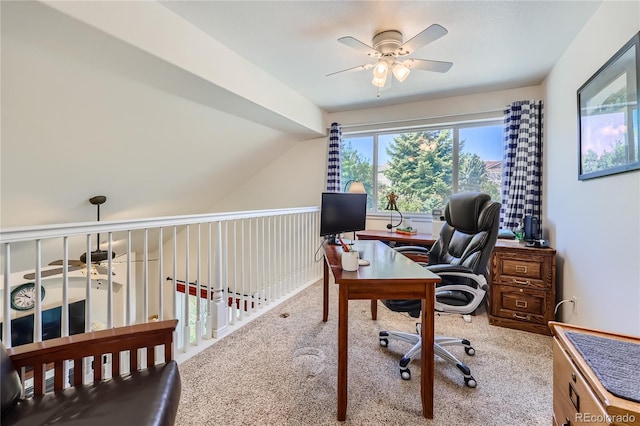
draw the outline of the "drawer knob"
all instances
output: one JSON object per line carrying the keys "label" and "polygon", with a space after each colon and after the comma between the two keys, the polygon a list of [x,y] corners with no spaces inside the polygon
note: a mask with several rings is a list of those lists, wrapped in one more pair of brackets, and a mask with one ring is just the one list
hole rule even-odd
{"label": "drawer knob", "polygon": [[574,383],[576,382],[576,376],[574,372],[571,372],[571,378]]}

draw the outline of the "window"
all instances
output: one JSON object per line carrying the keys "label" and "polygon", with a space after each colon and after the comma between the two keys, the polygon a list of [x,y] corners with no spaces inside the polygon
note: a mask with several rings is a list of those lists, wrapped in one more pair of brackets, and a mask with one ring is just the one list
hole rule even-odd
{"label": "window", "polygon": [[384,212],[388,194],[393,191],[398,197],[397,206],[404,213],[430,213],[433,208],[443,207],[451,194],[456,192],[479,191],[488,193],[496,201],[501,202],[501,192],[503,149],[503,129],[501,119],[483,123],[449,125],[445,127],[428,127],[403,131],[344,134],[341,148],[342,170],[341,181],[345,183],[354,180],[363,181],[368,194],[368,211],[372,213]]}

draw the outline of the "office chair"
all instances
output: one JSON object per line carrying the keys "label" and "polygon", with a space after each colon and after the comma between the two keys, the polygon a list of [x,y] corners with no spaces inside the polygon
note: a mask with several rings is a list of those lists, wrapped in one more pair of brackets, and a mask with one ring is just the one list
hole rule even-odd
{"label": "office chair", "polygon": [[[451,195],[445,210],[445,223],[442,228],[439,237],[430,250],[417,246],[397,247],[397,251],[406,254],[417,253],[428,254],[429,263],[424,266],[441,277],[443,282],[436,288],[435,310],[439,312],[456,313],[465,315],[473,313],[483,302],[488,289],[487,279],[489,262],[497,239],[499,224],[500,203],[493,202],[488,194],[470,192]],[[443,346],[458,345],[463,346],[467,355],[473,356],[476,352],[468,340],[452,337],[436,336],[434,340],[434,353],[457,367],[463,375],[466,386],[474,388],[477,384],[468,367],[447,350]],[[418,334],[389,331],[379,332],[380,346],[387,347],[390,339],[403,341],[414,345],[400,360],[400,371],[402,379],[409,380],[411,375],[408,365],[416,353],[420,353],[421,345],[421,337],[417,326]],[[392,311],[408,313],[411,317],[419,318],[421,308],[421,300],[382,300],[383,304]]]}

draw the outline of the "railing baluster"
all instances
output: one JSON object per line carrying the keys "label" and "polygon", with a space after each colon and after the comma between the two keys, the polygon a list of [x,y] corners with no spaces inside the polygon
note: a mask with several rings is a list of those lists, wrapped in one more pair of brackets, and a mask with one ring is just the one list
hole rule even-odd
{"label": "railing baluster", "polygon": [[186,224],[185,237],[186,238],[185,245],[185,288],[183,312],[183,351],[186,353],[190,345],[190,326],[189,321],[190,317],[189,312],[189,297],[190,293],[189,289],[190,277],[189,271],[190,261],[190,225]]}
{"label": "railing baluster", "polygon": [[205,325],[206,329],[205,338],[209,340],[212,336],[212,330],[213,326],[212,322],[213,306],[213,291],[212,274],[213,276],[212,267],[212,222],[208,222],[207,231],[207,276],[206,305],[206,314]]}
{"label": "railing baluster", "polygon": [[262,232],[262,238],[260,241],[260,257],[259,255],[261,269],[260,280],[260,293],[262,297],[263,302],[265,305],[269,303],[269,296],[267,293],[267,283],[269,282],[269,278],[267,276],[267,267],[266,269],[267,262],[266,260],[268,255],[266,249],[267,246],[266,241],[266,229],[265,231],[266,221],[263,215],[260,219],[262,224],[261,228]]}
{"label": "railing baluster", "polygon": [[163,239],[163,229],[161,226],[158,230],[158,294],[159,301],[158,312],[158,320],[164,320],[164,274],[163,269],[164,265],[163,246],[164,248]]}
{"label": "railing baluster", "polygon": [[[127,256],[126,267],[126,310],[126,325],[133,325],[134,321],[133,314],[133,296],[132,279],[132,275],[131,256]],[[127,253],[132,253],[132,231],[128,229],[127,234]]]}
{"label": "railing baluster", "polygon": [[114,328],[113,315],[113,259],[111,255],[113,248],[113,233],[109,231],[108,236],[108,248],[107,250],[109,254],[108,257],[108,274],[107,315],[107,328]]}
{"label": "railing baluster", "polygon": [[252,314],[254,310],[254,306],[258,299],[255,296],[254,286],[254,282],[253,275],[254,277],[253,252],[253,222],[252,218],[247,218],[249,227],[248,230],[248,246],[249,244],[248,253],[248,272],[249,276],[248,281],[248,291],[246,294],[248,299],[246,311],[250,314]]}
{"label": "railing baluster", "polygon": [[148,265],[149,257],[148,253],[149,249],[148,236],[148,228],[145,228],[143,235],[143,281],[142,310],[143,308],[142,317],[142,322],[147,322],[149,315],[149,272]]}
{"label": "railing baluster", "polygon": [[195,335],[195,344],[199,345],[201,341],[202,331],[201,292],[201,225],[199,222],[197,225],[197,243],[196,248],[197,252],[196,269],[196,294],[195,298],[196,302]]}
{"label": "railing baluster", "polygon": [[[223,252],[223,272],[224,270],[223,279],[224,277],[223,283],[225,294],[224,300],[225,306],[228,306],[228,299],[232,296],[232,292],[230,288],[229,276],[229,272],[231,268],[229,256],[230,252],[229,247],[229,230],[228,221],[224,221],[224,233],[223,246],[226,248]],[[233,313],[233,302],[230,307],[231,308],[227,308],[226,315],[226,320],[228,325],[233,324],[233,314],[230,320],[228,316],[230,312]]]}
{"label": "railing baluster", "polygon": [[[3,294],[5,295],[3,298],[3,318],[10,318],[10,297],[7,297],[11,291],[10,287],[11,283],[11,244],[8,243],[3,244],[4,250],[4,277],[3,281],[4,285]],[[6,348],[12,348],[11,339],[12,332],[11,321],[4,321],[2,341],[3,341]]]}
{"label": "railing baluster", "polygon": [[[173,284],[172,286],[173,290],[173,311],[172,309],[173,318],[177,318],[178,316],[177,310],[178,306],[178,298],[177,267],[177,226],[173,226],[173,266],[172,270]],[[175,342],[178,339],[174,339]],[[159,277],[162,279],[164,277]]]}
{"label": "railing baluster", "polygon": [[267,280],[266,284],[268,288],[267,293],[267,303],[271,303],[275,296],[273,285],[272,269],[273,257],[273,246],[272,242],[274,241],[272,230],[273,221],[271,216],[266,219],[267,225],[267,242],[264,243],[267,247],[265,254],[265,259],[267,270]]}
{"label": "railing baluster", "polygon": [[36,248],[35,283],[36,294],[34,318],[34,331],[33,342],[42,342],[42,281],[41,272],[42,264],[41,243],[41,239],[36,239]]}
{"label": "railing baluster", "polygon": [[[104,222],[80,226],[49,227],[28,237],[22,237],[12,231],[0,230],[3,252],[4,292],[10,294],[12,281],[11,272],[11,242],[26,241],[36,243],[35,255],[29,252],[31,264],[35,266],[35,281],[47,290],[50,273],[43,277],[43,261],[52,257],[46,239],[62,237],[62,243],[54,248],[62,258],[62,294],[58,300],[62,308],[60,318],[60,334],[66,337],[73,328],[73,315],[69,313],[70,302],[78,301],[78,291],[82,291],[85,300],[84,325],[86,331],[92,330],[92,323],[101,321],[109,328],[122,324],[127,325],[154,319],[148,315],[158,314],[158,319],[180,316],[183,327],[178,328],[173,350],[179,345],[184,353],[201,344],[201,338],[219,338],[228,331],[230,325],[239,325],[256,316],[256,312],[273,301],[280,301],[291,292],[321,276],[321,263],[314,261],[318,243],[317,232],[319,208],[229,213],[162,219],[156,221]],[[102,264],[107,270],[107,277],[95,277],[95,263],[91,257],[92,235],[102,232],[108,235],[106,243],[108,253],[114,252],[114,233],[126,232],[126,277],[121,276],[120,263],[109,256]],[[86,246],[87,264],[79,270],[69,258],[69,250],[79,251],[76,245]],[[36,304],[34,331],[36,341],[41,340],[44,328],[41,324],[44,313],[39,299]],[[5,317],[11,317],[10,298],[4,298],[3,311]],[[11,322],[3,330],[2,337],[10,346]],[[171,278],[169,284],[163,269],[172,262]],[[165,259],[164,253],[173,246],[173,260]],[[173,227],[173,235],[168,236],[162,231],[165,226]],[[77,243],[69,236],[84,236],[87,240]],[[197,241],[191,242],[194,225],[197,225]],[[158,261],[157,269],[148,269],[151,261]],[[132,232],[142,231],[141,238],[133,238]],[[183,293],[184,303],[180,304],[178,290]],[[189,301],[195,292],[196,307]],[[107,285],[95,286],[98,278]],[[54,303],[47,293],[47,304]],[[207,272],[202,270],[206,258]],[[92,248],[100,247],[100,240]],[[201,239],[206,231],[206,242]],[[153,294],[157,287],[158,297]],[[119,293],[121,283],[125,286]],[[142,352],[138,357],[146,358]],[[207,245],[205,254],[203,243]]]}
{"label": "railing baluster", "polygon": [[85,332],[91,331],[92,323],[92,296],[91,279],[92,265],[91,234],[87,234],[86,239],[86,285],[85,308]]}

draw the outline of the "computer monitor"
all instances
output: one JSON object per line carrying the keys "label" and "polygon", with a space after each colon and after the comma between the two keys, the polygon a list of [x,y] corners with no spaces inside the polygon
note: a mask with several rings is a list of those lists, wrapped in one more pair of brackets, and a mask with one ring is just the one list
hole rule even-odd
{"label": "computer monitor", "polygon": [[322,194],[321,211],[320,236],[325,236],[330,243],[337,244],[337,236],[345,232],[365,230],[366,220],[367,194],[363,193],[348,193],[326,192]]}

